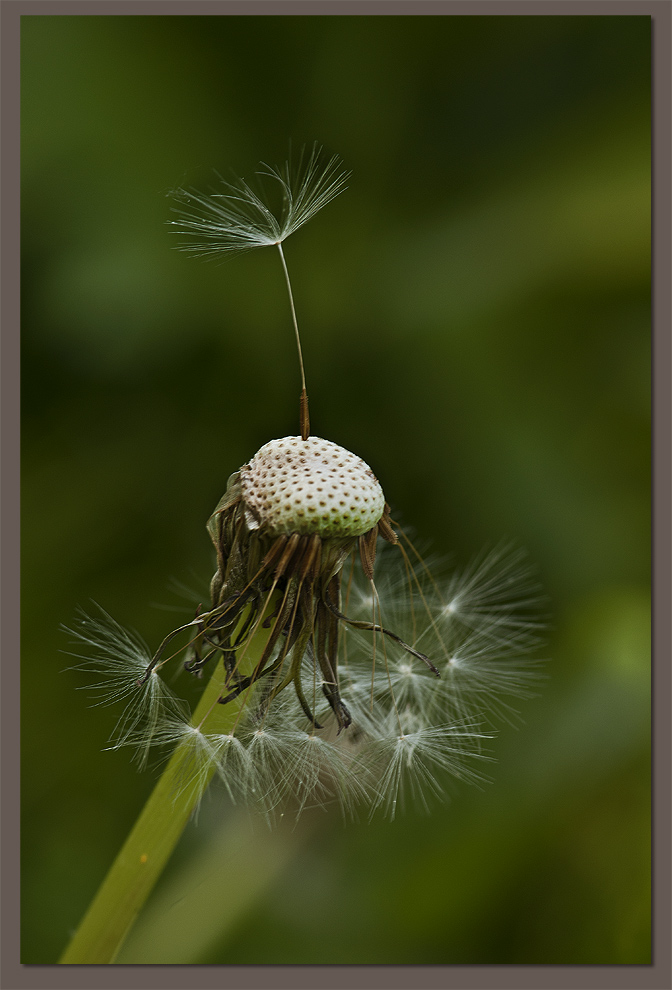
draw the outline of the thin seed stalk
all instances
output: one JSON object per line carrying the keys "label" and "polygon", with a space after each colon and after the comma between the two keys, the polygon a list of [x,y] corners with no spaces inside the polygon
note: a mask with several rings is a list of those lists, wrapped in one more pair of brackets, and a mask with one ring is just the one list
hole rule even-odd
{"label": "thin seed stalk", "polygon": [[[166,865],[193,812],[214,774],[214,766],[207,767],[193,779],[186,778],[185,771],[190,754],[184,745],[178,745],[72,939],[59,961],[60,964],[109,964],[113,963],[138,915]],[[225,668],[220,659],[193,715],[192,724],[206,732],[223,734],[232,731],[247,693],[224,705],[217,704],[217,699],[227,692]],[[261,627],[246,653],[254,664],[263,651],[269,632]]]}

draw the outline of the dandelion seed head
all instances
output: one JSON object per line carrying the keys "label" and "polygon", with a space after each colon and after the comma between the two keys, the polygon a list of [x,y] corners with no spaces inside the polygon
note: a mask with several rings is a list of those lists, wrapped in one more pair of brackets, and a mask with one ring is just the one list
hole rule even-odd
{"label": "dandelion seed head", "polygon": [[[138,689],[138,669],[150,659],[147,648],[108,618],[87,618],[83,634],[97,659],[79,666],[108,675],[108,692],[126,702],[114,745],[135,745],[144,763],[150,750],[176,746],[183,758],[179,787],[204,787],[214,773],[234,801],[257,807],[270,823],[291,805],[295,813],[336,803],[349,818],[361,807],[393,817],[408,806],[425,810],[445,796],[451,778],[474,784],[485,779],[483,745],[495,720],[516,721],[514,702],[533,695],[541,676],[540,663],[530,655],[539,635],[531,604],[529,576],[509,554],[498,555],[499,571],[491,554],[481,555],[481,564],[445,579],[429,572],[422,562],[410,563],[392,543],[382,546],[379,556],[380,579],[373,585],[353,556],[344,578],[345,588],[335,615],[320,600],[300,550],[309,555],[312,537],[298,537],[292,545],[286,533],[258,592],[262,599],[281,559],[289,560],[280,581],[280,605],[276,607],[277,636],[267,658],[269,674],[249,683],[244,704],[230,731],[215,735],[190,724],[188,709],[170,696],[156,667]],[[220,607],[202,614],[200,628],[211,644],[236,642],[244,612],[230,618],[232,585],[221,582]],[[339,666],[326,650],[328,623],[322,640],[317,614],[341,627],[338,649]],[[233,517],[234,529],[255,539],[263,528],[247,531],[243,499],[237,493],[233,501],[243,515]],[[469,604],[469,624],[446,612],[446,602]],[[429,655],[441,675],[438,679],[421,658]],[[342,555],[331,558],[330,568],[343,569]],[[299,603],[309,587],[314,598]],[[256,566],[263,557],[263,548],[255,552]],[[386,626],[396,631],[392,639],[384,632]]]}
{"label": "dandelion seed head", "polygon": [[[261,164],[253,180],[234,177],[207,193],[184,189],[174,191],[177,219],[169,222],[182,250],[213,257],[269,246],[278,247],[287,286],[301,372],[300,435],[271,440],[229,477],[226,490],[206,524],[217,559],[207,604],[199,604],[194,618],[169,633],[155,652],[103,612],[80,616],[72,633],[84,651],[79,669],[96,674],[91,689],[101,704],[125,704],[112,738],[113,748],[132,745],[141,764],[152,750],[173,749],[179,766],[178,787],[201,795],[214,775],[221,780],[232,800],[254,804],[270,820],[293,802],[295,811],[336,802],[350,815],[362,804],[393,816],[406,801],[422,807],[443,794],[449,777],[476,783],[489,716],[511,720],[511,699],[529,697],[539,672],[529,654],[538,645],[537,591],[529,569],[518,552],[502,545],[484,553],[464,570],[444,579],[436,575],[393,521],[381,485],[368,464],[344,447],[310,434],[306,380],[293,295],[282,243],[343,191],[348,176],[337,157],[325,158],[316,145],[302,152],[296,167]],[[196,717],[164,684],[164,668],[178,655],[183,668],[198,678],[214,668],[214,702],[209,689]],[[183,633],[188,642],[176,650],[174,641]]]}
{"label": "dandelion seed head", "polygon": [[261,448],[250,462],[240,469],[240,481],[243,497],[249,510],[248,527],[253,528],[265,525],[270,535],[298,533],[304,535],[317,534],[321,537],[350,537],[363,535],[379,522],[384,510],[385,500],[381,486],[371,470],[363,460],[335,443],[318,438],[285,437],[268,443]]}

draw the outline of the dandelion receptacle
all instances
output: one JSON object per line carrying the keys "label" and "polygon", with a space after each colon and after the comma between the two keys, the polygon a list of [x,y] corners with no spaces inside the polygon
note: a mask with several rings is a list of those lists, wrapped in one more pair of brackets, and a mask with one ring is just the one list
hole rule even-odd
{"label": "dandelion receptacle", "polygon": [[[154,749],[173,747],[169,765],[128,841],[158,872],[173,848],[168,841],[160,863],[152,854],[151,829],[159,809],[170,817],[173,846],[212,777],[218,776],[233,800],[247,804],[271,821],[279,814],[335,804],[346,814],[383,812],[392,818],[406,801],[429,807],[430,799],[442,797],[449,776],[481,781],[487,756],[482,743],[492,734],[495,717],[513,718],[512,700],[532,694],[540,671],[532,655],[539,641],[538,598],[532,573],[520,553],[503,545],[481,555],[467,571],[445,578],[424,561],[393,516],[373,467],[334,441],[311,434],[305,369],[284,241],[344,190],[348,177],[337,158],[325,158],[316,146],[302,153],[296,167],[260,165],[257,188],[243,179],[223,181],[209,194],[182,189],[174,192],[176,219],[169,222],[181,249],[208,258],[267,246],[277,248],[287,288],[301,379],[297,435],[271,439],[233,473],[206,526],[217,559],[208,602],[199,603],[192,620],[169,632],[154,653],[103,611],[80,613],[69,631],[78,645],[79,667],[96,674],[95,688],[103,702],[127,701],[110,745],[134,747],[143,765]],[[111,961],[153,881],[138,886],[127,848],[123,866],[116,862],[62,962]],[[194,713],[164,680],[165,671],[178,665],[190,676],[208,679]],[[262,182],[280,192],[280,209],[272,210]],[[140,891],[130,907],[119,908],[131,883]],[[118,919],[114,933],[105,929],[105,913]]]}

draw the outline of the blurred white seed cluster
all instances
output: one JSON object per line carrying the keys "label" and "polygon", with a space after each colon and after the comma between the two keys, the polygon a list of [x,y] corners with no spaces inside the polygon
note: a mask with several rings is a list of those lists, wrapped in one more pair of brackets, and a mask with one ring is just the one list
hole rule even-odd
{"label": "blurred white seed cluster", "polygon": [[260,717],[255,698],[263,688],[253,684],[234,728],[226,734],[211,734],[193,726],[188,705],[169,689],[158,670],[139,689],[138,684],[152,657],[146,645],[100,609],[90,615],[81,612],[69,631],[86,650],[77,668],[98,675],[91,687],[102,704],[127,701],[110,743],[111,748],[132,746],[143,765],[152,750],[180,746],[189,778],[200,778],[205,786],[214,770],[234,800],[256,806],[269,817],[289,806],[297,813],[308,807],[338,802],[346,814],[381,811],[391,818],[407,802],[424,807],[446,793],[451,777],[472,782],[486,779],[484,741],[491,737],[498,720],[516,721],[516,701],[533,695],[541,674],[539,661],[531,656],[539,644],[538,591],[523,554],[502,546],[480,556],[469,568],[444,579],[436,578],[418,557],[415,564],[392,545],[379,554],[376,586],[363,578],[360,566],[345,564],[343,608],[353,620],[372,621],[392,627],[406,643],[430,657],[440,672],[439,679],[404,647],[382,635],[350,627],[340,630],[340,692],[352,716],[352,725],[340,733],[315,676],[315,667],[307,653],[303,675],[304,692],[314,710],[319,728],[309,722],[293,691],[280,692]]}

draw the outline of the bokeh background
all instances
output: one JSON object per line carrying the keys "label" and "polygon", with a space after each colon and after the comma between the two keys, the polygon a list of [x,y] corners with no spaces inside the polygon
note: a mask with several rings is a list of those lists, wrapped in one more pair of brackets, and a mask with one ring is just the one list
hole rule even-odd
{"label": "bokeh background", "polygon": [[214,167],[250,176],[259,160],[282,163],[289,149],[317,140],[353,171],[349,190],[286,244],[307,362],[313,430],[361,454],[372,465],[397,513],[458,566],[505,537],[528,550],[549,600],[548,677],[537,699],[522,704],[523,727],[504,726],[494,746],[493,782],[481,790],[457,785],[446,807],[344,826],[338,814],[308,813],[297,828],[265,829],[214,792],[183,840],[119,962],[188,963],[640,964],[650,962],[650,594],[650,19],[646,16],[26,16],[22,17],[23,963],[55,963],[153,786],[155,773],[137,773],[127,752],[102,752],[118,711],[90,707],[58,626],[92,598],[155,645],[175,623],[173,580],[204,588],[213,567],[205,524],[231,473],[270,438],[296,432],[298,373],[281,270],[274,252],[256,252],[217,266],[172,251],[169,190],[182,183],[206,189]]}

